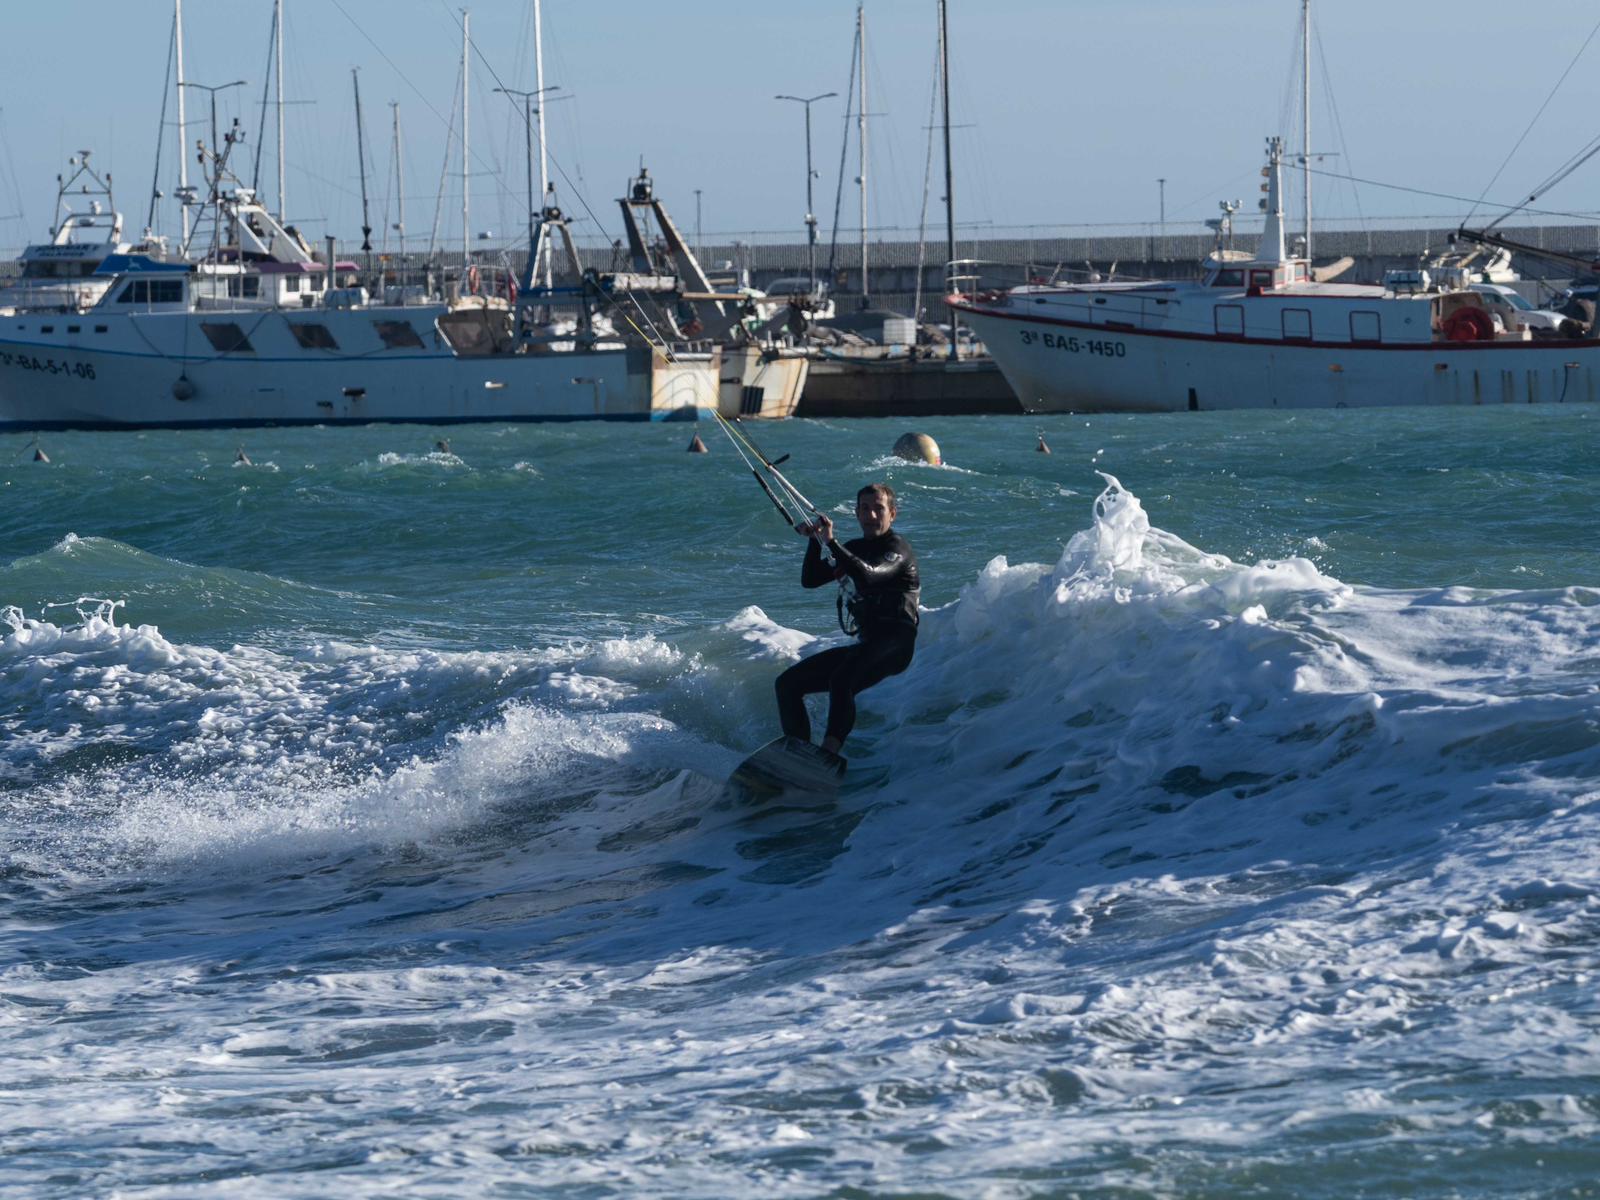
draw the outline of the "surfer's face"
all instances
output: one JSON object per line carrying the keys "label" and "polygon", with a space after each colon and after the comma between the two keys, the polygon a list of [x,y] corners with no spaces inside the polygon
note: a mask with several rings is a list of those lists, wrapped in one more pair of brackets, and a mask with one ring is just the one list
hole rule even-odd
{"label": "surfer's face", "polygon": [[894,504],[885,500],[878,492],[868,491],[858,496],[856,504],[856,515],[864,535],[868,537],[880,536],[888,531],[894,518],[896,510]]}

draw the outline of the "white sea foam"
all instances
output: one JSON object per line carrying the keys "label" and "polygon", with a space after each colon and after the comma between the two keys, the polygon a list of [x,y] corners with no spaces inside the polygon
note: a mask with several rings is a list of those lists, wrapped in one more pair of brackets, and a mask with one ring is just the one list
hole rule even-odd
{"label": "white sea foam", "polygon": [[[182,1144],[193,1171],[230,1164],[279,1171],[287,1194],[326,1190],[307,1139],[372,1150],[340,1168],[367,1187],[542,1186],[685,1194],[812,1195],[846,1187],[1025,1196],[1029,1176],[1068,1186],[1091,1163],[1097,1184],[1173,1194],[1230,1186],[1194,1176],[1176,1147],[1209,1146],[1289,1161],[1320,1138],[1407,1139],[1447,1158],[1461,1131],[1492,1132],[1507,1148],[1600,1135],[1585,1085],[1600,1065],[1577,995],[1590,986],[1600,889],[1590,850],[1600,829],[1599,604],[1592,589],[1385,591],[1347,586],[1300,558],[1237,564],[1151,526],[1140,500],[1108,475],[1092,517],[1052,565],[991,561],[950,605],[925,613],[914,667],[866,693],[845,796],[830,809],[737,810],[707,782],[771,730],[771,675],[816,642],[751,608],[694,635],[616,639],[518,654],[407,653],[321,641],[298,654],[185,646],[98,612],[71,626],[9,614],[0,648],[0,710],[13,789],[5,826],[25,865],[76,910],[71,934],[33,941],[26,911],[7,919],[2,1011],[17,1064],[6,1077],[47,1117],[12,1137],[12,1151],[67,1156],[66,1130],[114,1130],[108,1144]],[[176,772],[61,764],[106,744],[175,755]],[[1503,1106],[1451,1081],[1511,1062],[1527,1085]],[[56,823],[25,827],[47,805]]]}

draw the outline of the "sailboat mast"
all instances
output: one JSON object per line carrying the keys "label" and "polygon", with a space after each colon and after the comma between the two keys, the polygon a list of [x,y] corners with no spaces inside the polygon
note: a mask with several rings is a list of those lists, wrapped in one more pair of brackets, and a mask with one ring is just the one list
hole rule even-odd
{"label": "sailboat mast", "polygon": [[188,157],[189,153],[185,101],[182,0],[174,0],[176,48],[177,132],[179,144],[179,187],[178,192],[183,244],[187,248],[191,230],[188,202]]}
{"label": "sailboat mast", "polygon": [[864,4],[863,0],[858,5],[857,15],[858,63],[858,138],[860,201],[861,306],[864,310],[869,304],[868,247],[867,219],[868,215],[868,157],[866,43]]}
{"label": "sailboat mast", "polygon": [[470,12],[462,10],[463,41],[462,46],[462,240],[463,257],[462,270],[464,278],[470,264],[470,211],[469,188],[469,119],[468,114],[470,71]]}
{"label": "sailboat mast", "polygon": [[395,165],[395,183],[398,205],[398,219],[395,227],[402,264],[404,263],[406,222],[405,221],[404,196],[403,143],[401,139],[398,102],[391,102],[393,121],[393,154]]}
{"label": "sailboat mast", "polygon": [[[952,287],[949,272],[956,257],[950,129],[949,70],[946,0],[939,0],[938,8],[939,26],[939,51],[942,94],[942,122],[943,130],[947,243],[946,292]],[[958,359],[958,318],[955,308],[949,308],[950,328],[949,356],[952,361]]]}
{"label": "sailboat mast", "polygon": [[[539,204],[543,207],[548,190],[548,173],[546,143],[544,80],[542,49],[542,17],[540,0],[533,0],[535,64],[535,83],[537,107],[537,135],[539,146]],[[548,242],[541,242],[540,254],[544,259],[544,277],[547,290],[553,285],[553,263]]]}
{"label": "sailboat mast", "polygon": [[275,51],[277,162],[277,190],[278,218],[281,223],[287,224],[285,173],[285,139],[283,83],[283,0],[275,0]]}
{"label": "sailboat mast", "polygon": [[1312,254],[1312,195],[1310,141],[1310,101],[1311,83],[1310,68],[1311,0],[1302,0],[1302,25],[1303,123],[1302,132],[1303,164],[1305,258],[1309,261]]}
{"label": "sailboat mast", "polygon": [[352,68],[356,123],[356,135],[358,151],[358,165],[363,215],[362,220],[363,243],[361,247],[367,258],[366,265],[369,274],[371,270],[370,219],[365,170],[365,143],[360,94],[358,68]]}

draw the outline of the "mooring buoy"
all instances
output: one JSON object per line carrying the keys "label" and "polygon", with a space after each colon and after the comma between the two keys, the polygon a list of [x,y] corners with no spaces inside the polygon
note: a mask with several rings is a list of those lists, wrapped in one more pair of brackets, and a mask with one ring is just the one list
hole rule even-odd
{"label": "mooring buoy", "polygon": [[687,448],[687,452],[692,453],[708,453],[708,450],[697,432],[693,437]]}
{"label": "mooring buoy", "polygon": [[943,465],[939,446],[931,436],[919,433],[905,433],[898,438],[893,447],[893,455],[908,461],[927,463],[933,465]]}

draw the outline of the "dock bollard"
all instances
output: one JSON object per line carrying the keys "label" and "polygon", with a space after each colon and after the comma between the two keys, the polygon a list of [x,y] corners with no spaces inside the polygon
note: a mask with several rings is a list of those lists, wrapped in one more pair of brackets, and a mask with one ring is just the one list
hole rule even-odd
{"label": "dock bollard", "polygon": [[915,462],[923,462],[933,465],[943,465],[939,447],[935,440],[926,434],[914,433],[905,433],[898,438],[893,447],[893,454],[902,459]]}

